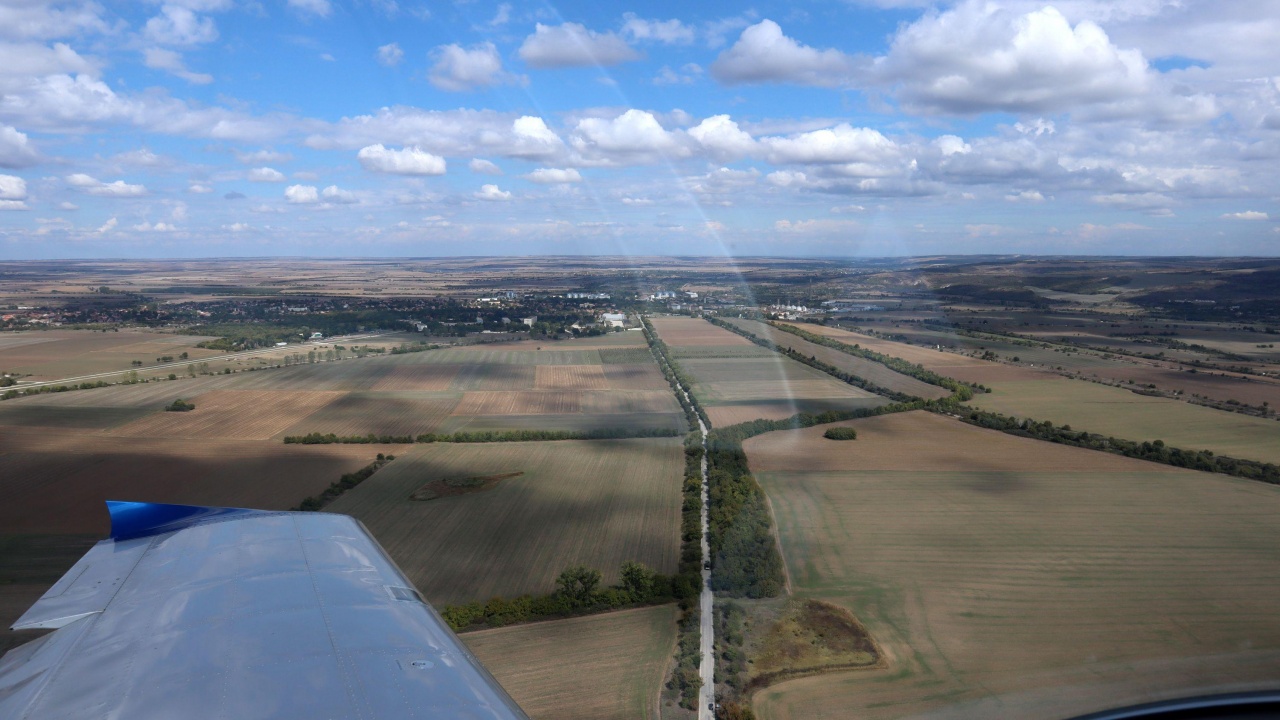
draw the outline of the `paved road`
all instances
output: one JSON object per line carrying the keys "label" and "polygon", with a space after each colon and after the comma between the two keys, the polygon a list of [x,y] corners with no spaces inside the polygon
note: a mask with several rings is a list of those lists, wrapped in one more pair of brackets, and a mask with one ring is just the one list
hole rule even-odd
{"label": "paved road", "polygon": [[[142,372],[181,367],[196,363],[242,358],[282,350],[275,346],[264,348],[222,355],[126,369],[38,382],[19,382],[10,389],[20,390],[45,386],[85,382],[128,373],[132,371]],[[325,338],[323,343],[336,343],[370,339],[391,333],[385,332],[339,337]],[[287,348],[306,348],[309,342],[298,345],[292,345]]]}
{"label": "paved road", "polygon": [[699,720],[713,720],[716,714],[708,708],[715,702],[714,667],[714,655],[713,594],[709,584],[711,572],[705,568],[705,563],[710,557],[708,537],[709,524],[708,513],[709,488],[708,481],[708,467],[706,455],[706,426],[699,419],[699,426],[702,432],[704,453],[701,463],[702,487],[702,499],[701,522],[702,529],[701,550],[704,563],[702,574],[703,587],[700,596],[701,626],[701,654],[700,675],[702,682],[699,698]]}

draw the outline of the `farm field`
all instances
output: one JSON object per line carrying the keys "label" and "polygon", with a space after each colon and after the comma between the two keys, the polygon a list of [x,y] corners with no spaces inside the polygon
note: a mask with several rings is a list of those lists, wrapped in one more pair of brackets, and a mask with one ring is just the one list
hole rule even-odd
{"label": "farm field", "polygon": [[657,704],[666,665],[674,649],[677,610],[673,604],[461,634],[462,640],[533,720],[627,720],[656,717]]}
{"label": "farm field", "polygon": [[[680,493],[683,452],[680,438],[658,439],[471,444],[442,443],[413,446],[367,481],[336,500],[326,509],[359,517],[432,604],[445,604],[553,591],[556,575],[573,564],[584,564],[601,570],[606,582],[615,582],[621,562],[635,559],[663,573],[675,572],[678,557]],[[501,481],[494,489],[425,501],[409,501],[410,494],[432,480],[501,475],[524,473]]]}
{"label": "farm field", "polygon": [[1000,383],[990,394],[977,395],[969,402],[973,406],[1017,417],[1051,421],[1059,425],[1068,424],[1076,429],[1138,441],[1161,439],[1170,446],[1191,450],[1207,449],[1229,457],[1280,463],[1280,422],[1202,407],[1176,400],[1138,395],[1123,389],[1080,380],[1057,378],[1049,381]]}
{"label": "farm field", "polygon": [[136,359],[147,365],[154,365],[158,357],[175,356],[187,351],[191,360],[198,362],[200,358],[222,354],[218,351],[195,348],[197,344],[213,337],[130,331],[105,333],[91,330],[45,330],[7,334],[0,344],[0,371],[31,376],[22,379],[36,381],[103,372],[135,369],[132,363]]}
{"label": "farm field", "polygon": [[1273,609],[1280,583],[1279,487],[1218,475],[1195,472],[978,429],[945,417],[916,412],[838,423],[858,429],[858,440],[838,443],[820,437],[826,426],[764,434],[743,443],[751,464],[773,504],[788,571],[796,594],[845,605],[866,625],[889,657],[887,669],[832,674],[784,682],[757,693],[753,706],[762,718],[1060,717],[1181,694],[1191,681],[1198,691],[1242,690],[1272,682],[1280,668],[1280,621]]}
{"label": "farm field", "polygon": [[304,498],[316,494],[343,475],[369,464],[379,452],[400,453],[405,446],[334,445],[316,446],[286,446],[276,441],[255,441],[206,438],[195,441],[173,438],[123,438],[100,434],[13,427],[0,434],[0,490],[8,500],[0,508],[0,526],[9,534],[93,534],[105,538],[110,526],[104,503],[107,499],[278,509],[294,507]]}
{"label": "farm field", "polygon": [[747,339],[721,328],[717,327],[702,319],[679,316],[652,316],[650,320],[659,337],[672,348],[685,346],[708,347],[757,347]]}
{"label": "farm field", "polygon": [[1250,405],[1260,405],[1265,402],[1273,407],[1280,406],[1280,383],[1256,378],[1246,379],[1238,374],[1203,371],[1192,373],[1169,368],[1136,366],[1129,368],[1105,369],[1101,368],[1092,369],[1089,374],[1122,382],[1131,381],[1138,385],[1154,384],[1160,390],[1181,392],[1188,396],[1195,394],[1221,401],[1233,400]]}
{"label": "farm field", "polygon": [[322,407],[338,399],[343,394],[329,391],[271,391],[216,390],[187,399],[195,405],[195,410],[183,412],[156,411],[145,417],[111,430],[113,435],[141,438],[161,437],[202,439],[214,437],[265,440],[283,431]]}
{"label": "farm field", "polygon": [[651,319],[659,337],[671,347],[673,355],[696,349],[694,356],[677,359],[678,364],[691,380],[691,390],[701,404],[713,426],[720,427],[756,419],[783,419],[801,412],[816,413],[876,406],[888,402],[886,398],[862,390],[793,360],[755,345],[743,337],[701,319],[677,317],[655,317]]}
{"label": "farm field", "polygon": [[904,343],[886,340],[838,328],[818,325],[787,323],[812,333],[826,336],[846,343],[859,345],[864,348],[911,362],[944,376],[964,381],[987,385],[1002,381],[1049,379],[1056,377],[1048,373],[992,362]]}
{"label": "farm field", "polygon": [[769,340],[779,347],[790,348],[848,373],[854,374],[887,389],[927,399],[938,399],[950,395],[950,390],[929,384],[892,370],[882,364],[847,354],[836,349],[823,346],[777,329],[763,322],[752,320],[730,318],[726,321],[761,338]]}
{"label": "farm field", "polygon": [[378,435],[416,435],[424,433],[439,432],[461,397],[461,393],[409,391],[391,392],[353,392],[341,394],[318,410],[298,420],[278,435],[303,435],[314,432],[344,436],[366,435],[370,433]]}

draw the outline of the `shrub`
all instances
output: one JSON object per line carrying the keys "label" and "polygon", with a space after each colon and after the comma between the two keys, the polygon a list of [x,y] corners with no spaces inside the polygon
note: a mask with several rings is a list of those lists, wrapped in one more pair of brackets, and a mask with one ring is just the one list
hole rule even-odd
{"label": "shrub", "polygon": [[824,433],[822,437],[833,440],[853,440],[857,438],[857,434],[855,429],[850,427],[833,427],[828,429]]}
{"label": "shrub", "polygon": [[191,403],[179,398],[163,408],[167,411],[184,412],[194,410],[196,406]]}

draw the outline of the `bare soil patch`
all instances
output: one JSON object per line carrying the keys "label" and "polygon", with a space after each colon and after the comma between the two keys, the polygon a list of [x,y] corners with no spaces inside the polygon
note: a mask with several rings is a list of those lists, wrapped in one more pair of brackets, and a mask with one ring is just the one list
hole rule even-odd
{"label": "bare soil patch", "polygon": [[745,690],[747,696],[766,687],[790,679],[817,674],[884,666],[881,651],[868,631],[847,609],[814,599],[792,599],[783,610],[781,615],[748,650],[753,661]]}
{"label": "bare soil patch", "polygon": [[601,366],[610,389],[619,390],[631,390],[665,392],[671,392],[670,386],[655,363],[651,362],[645,364],[606,364]]}

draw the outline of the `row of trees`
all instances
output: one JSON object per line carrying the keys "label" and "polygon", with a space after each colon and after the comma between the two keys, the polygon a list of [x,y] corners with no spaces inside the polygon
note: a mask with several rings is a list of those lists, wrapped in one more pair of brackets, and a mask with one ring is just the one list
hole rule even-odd
{"label": "row of trees", "polygon": [[599,570],[580,565],[567,568],[557,578],[555,591],[546,595],[524,595],[511,599],[496,596],[485,603],[476,602],[445,606],[441,614],[450,627],[457,631],[504,626],[522,622],[579,615],[612,610],[631,606],[660,604],[683,599],[682,594],[685,590],[674,576],[663,575],[638,562],[627,561],[620,568],[620,583],[601,588],[602,574]]}
{"label": "row of trees", "polygon": [[1112,453],[1174,466],[1210,472],[1216,472],[1280,485],[1280,465],[1217,455],[1209,450],[1186,450],[1168,446],[1161,440],[1139,442],[1073,430],[1070,425],[1056,426],[1051,422],[1016,418],[988,411],[956,406],[945,408],[965,422],[981,427],[999,430],[1010,434]]}
{"label": "row of trees", "polygon": [[354,472],[342,475],[340,479],[333,483],[318,496],[310,496],[304,499],[294,510],[307,511],[318,511],[327,505],[348,490],[355,487],[372,475],[385,464],[395,459],[395,455],[386,455],[379,453],[374,462]]}
{"label": "row of trees", "polygon": [[648,319],[642,316],[642,329],[650,350],[682,408],[692,431],[685,437],[685,467],[682,493],[681,552],[678,577],[688,596],[680,602],[681,614],[677,627],[678,635],[675,664],[666,687],[682,707],[696,711],[702,682],[699,670],[701,639],[701,612],[697,600],[702,588],[701,574],[703,559],[701,545],[703,535],[701,519],[702,507],[702,463],[705,453],[702,434],[698,428],[700,418],[709,425],[702,410],[682,388],[690,386],[671,358],[666,344],[657,338]]}
{"label": "row of trees", "polygon": [[[69,385],[46,385],[33,388],[27,388],[22,390],[12,389],[6,391],[0,395],[0,399],[6,400],[29,395],[47,394],[104,387],[112,385],[102,380]],[[137,382],[135,373],[133,382]]]}
{"label": "row of trees", "polygon": [[459,443],[479,443],[502,442],[577,440],[590,439],[611,439],[673,437],[680,435],[680,431],[674,428],[595,428],[587,430],[502,430],[446,433],[425,433],[417,435],[395,435],[370,433],[366,435],[342,436],[331,433],[312,432],[304,435],[286,436],[282,441],[286,444],[404,444],[446,442]]}

